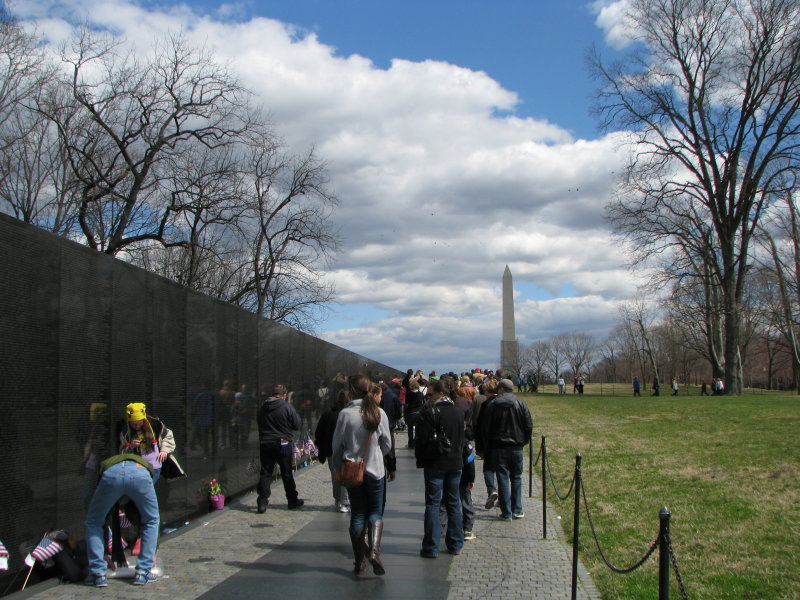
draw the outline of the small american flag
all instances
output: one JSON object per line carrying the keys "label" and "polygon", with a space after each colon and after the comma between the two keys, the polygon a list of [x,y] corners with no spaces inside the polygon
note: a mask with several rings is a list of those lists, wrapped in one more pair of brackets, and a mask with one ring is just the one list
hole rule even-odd
{"label": "small american flag", "polygon": [[120,527],[125,528],[131,527],[132,525],[131,521],[128,518],[125,512],[121,510],[118,513],[120,523]]}
{"label": "small american flag", "polygon": [[304,442],[304,452],[309,456],[314,458],[318,456],[318,450],[316,446],[312,440],[309,439]]}
{"label": "small american flag", "polygon": [[[112,552],[113,538],[113,534],[111,528],[107,528],[108,533],[107,538],[107,550],[110,555]],[[124,538],[120,538],[121,547],[123,550],[127,548],[128,544]]]}
{"label": "small american flag", "polygon": [[44,537],[39,543],[35,549],[31,552],[31,556],[36,560],[43,563],[54,556],[63,549],[61,545],[47,537]]}

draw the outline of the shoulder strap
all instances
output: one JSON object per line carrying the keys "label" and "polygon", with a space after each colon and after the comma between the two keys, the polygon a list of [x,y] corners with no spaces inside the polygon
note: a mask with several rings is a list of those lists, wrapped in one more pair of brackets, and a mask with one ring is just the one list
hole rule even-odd
{"label": "shoulder strap", "polygon": [[372,435],[371,431],[368,436],[368,439],[363,451],[361,459],[364,460],[368,451],[370,444]]}

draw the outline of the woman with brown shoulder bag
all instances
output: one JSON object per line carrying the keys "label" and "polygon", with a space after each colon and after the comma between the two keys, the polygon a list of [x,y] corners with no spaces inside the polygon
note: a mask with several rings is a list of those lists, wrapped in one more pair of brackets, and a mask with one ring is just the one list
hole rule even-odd
{"label": "woman with brown shoulder bag", "polygon": [[[380,407],[381,388],[362,374],[351,375],[348,382],[350,401],[340,412],[333,438],[331,460],[336,473],[357,470],[346,467],[364,466],[361,481],[343,482],[355,486],[348,489],[351,507],[349,532],[355,560],[354,574],[363,575],[366,569],[366,561],[371,562],[375,575],[383,575],[385,571],[380,556],[380,552],[386,491],[386,471],[383,458],[391,449],[391,437],[387,415]],[[349,465],[343,463],[357,463],[363,461],[363,465]]]}

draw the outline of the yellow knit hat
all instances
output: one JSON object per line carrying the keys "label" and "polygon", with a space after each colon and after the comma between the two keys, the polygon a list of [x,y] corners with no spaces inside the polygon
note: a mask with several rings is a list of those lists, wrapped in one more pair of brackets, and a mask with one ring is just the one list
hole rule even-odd
{"label": "yellow knit hat", "polygon": [[132,422],[144,420],[146,419],[146,407],[144,403],[131,403],[126,406],[126,413],[128,422]]}

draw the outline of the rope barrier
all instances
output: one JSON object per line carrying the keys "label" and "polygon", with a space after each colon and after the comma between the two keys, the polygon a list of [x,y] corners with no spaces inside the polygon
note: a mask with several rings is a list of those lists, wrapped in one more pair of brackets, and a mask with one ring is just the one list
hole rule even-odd
{"label": "rope barrier", "polygon": [[[676,555],[670,538],[668,524],[669,514],[666,507],[661,511],[666,513],[667,523],[666,529],[660,529],[655,539],[642,557],[629,567],[619,567],[613,564],[606,555],[599,540],[592,517],[583,479],[579,474],[580,468],[580,455],[577,455],[576,469],[571,481],[569,490],[563,495],[558,491],[547,456],[546,450],[543,444],[535,463],[537,465],[541,456],[542,460],[542,468],[543,486],[545,479],[545,470],[556,496],[564,502],[572,495],[572,491],[576,488],[576,481],[580,476],[581,482],[577,485],[578,493],[583,499],[586,516],[590,526],[591,534],[600,557],[605,565],[612,571],[619,574],[628,574],[640,568],[654,553],[662,541],[666,542],[669,556],[668,558],[675,576],[680,593],[683,600],[689,600],[678,564]],[[668,598],[668,574],[663,582],[667,582],[664,587],[660,580],[659,585],[660,593],[664,593],[664,597]],[[669,567],[665,562],[661,562],[659,572],[667,573]],[[576,497],[576,518],[575,525],[577,531],[579,498]],[[665,560],[665,547],[661,546],[661,560]],[[577,555],[577,540],[574,540],[573,554]],[[573,598],[575,591],[575,585],[573,581]]]}
{"label": "rope barrier", "polygon": [[591,532],[600,556],[605,564],[613,571],[620,574],[625,574],[630,573],[641,567],[654,552],[658,546],[659,540],[658,534],[654,541],[646,552],[643,557],[638,560],[635,564],[627,568],[621,568],[614,565],[608,560],[602,548],[595,529],[589,508],[585,490],[585,482],[582,491],[582,495],[585,507],[586,514],[590,525]]}
{"label": "rope barrier", "polygon": [[670,558],[673,570],[675,574],[679,589],[683,600],[688,600],[688,596],[684,586],[681,574],[677,563],[677,559],[674,550],[670,536],[667,537],[667,542],[669,549]]}
{"label": "rope barrier", "polygon": [[563,501],[569,498],[574,488],[575,482],[575,478],[574,473],[571,481],[569,490],[562,496],[559,492],[554,480],[552,472],[550,468],[549,460],[548,462],[545,457],[543,463],[546,467],[549,478],[552,486],[556,495],[559,499]]}
{"label": "rope barrier", "polygon": [[540,448],[535,461],[532,466],[537,466],[542,455],[542,451],[540,446]]}

